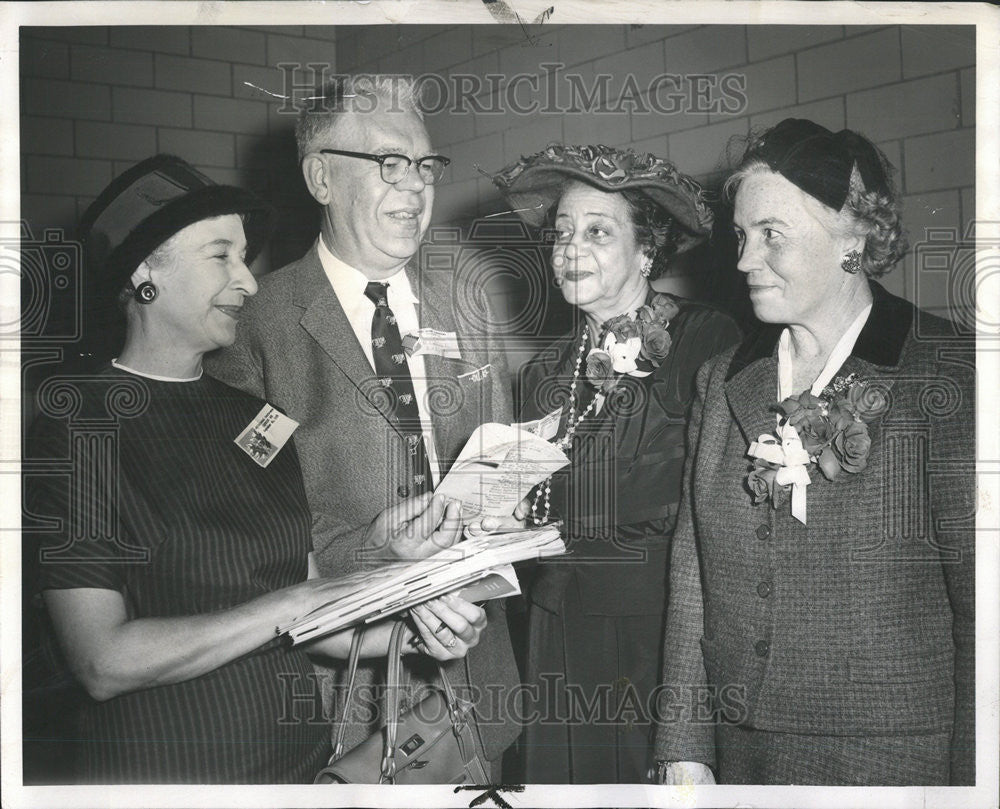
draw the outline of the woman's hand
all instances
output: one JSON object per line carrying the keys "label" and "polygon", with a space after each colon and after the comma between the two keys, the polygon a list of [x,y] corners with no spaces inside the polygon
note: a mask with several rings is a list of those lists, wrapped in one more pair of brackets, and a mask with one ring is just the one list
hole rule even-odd
{"label": "woman's hand", "polygon": [[486,613],[483,609],[452,593],[409,609],[420,635],[410,643],[418,651],[423,652],[441,661],[463,658],[479,641],[480,636],[487,623]]}
{"label": "woman's hand", "polygon": [[284,616],[275,624],[283,625],[301,618],[311,612],[356,590],[357,583],[341,584],[335,578],[312,576],[303,582],[278,590],[260,597],[260,603],[267,605],[274,604],[275,613]]}
{"label": "woman's hand", "polygon": [[530,500],[526,497],[516,506],[513,514],[503,518],[486,516],[469,524],[467,530],[470,537],[476,537],[493,533],[500,533],[524,529],[524,522],[530,512]]}
{"label": "woman's hand", "polygon": [[365,532],[362,545],[363,551],[380,561],[417,560],[425,558],[456,543],[462,536],[461,504],[441,496],[432,496],[429,492],[402,501],[386,509],[376,517]]}

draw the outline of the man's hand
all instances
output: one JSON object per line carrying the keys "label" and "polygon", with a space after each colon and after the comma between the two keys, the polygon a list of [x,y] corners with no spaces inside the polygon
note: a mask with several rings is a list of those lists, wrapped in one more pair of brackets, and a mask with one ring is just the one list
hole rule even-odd
{"label": "man's hand", "polygon": [[527,497],[516,506],[513,514],[502,518],[487,516],[471,523],[467,527],[470,538],[492,533],[500,533],[524,529],[524,522],[530,511],[530,504]]}
{"label": "man's hand", "polygon": [[712,785],[716,783],[711,769],[705,764],[698,762],[671,762],[665,766],[661,781],[661,785],[677,786]]}
{"label": "man's hand", "polygon": [[461,505],[456,501],[450,501],[443,497],[425,493],[405,500],[384,510],[372,522],[365,532],[362,546],[363,552],[383,561],[414,560],[422,559],[454,544],[462,537]]}

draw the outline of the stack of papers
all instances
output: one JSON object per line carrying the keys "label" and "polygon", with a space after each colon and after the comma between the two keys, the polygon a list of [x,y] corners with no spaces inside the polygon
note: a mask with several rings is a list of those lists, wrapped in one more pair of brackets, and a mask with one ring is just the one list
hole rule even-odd
{"label": "stack of papers", "polygon": [[278,634],[286,636],[295,644],[309,641],[353,625],[375,621],[450,592],[456,592],[471,602],[512,595],[521,592],[511,563],[537,558],[564,554],[566,549],[559,532],[559,523],[539,528],[470,538],[420,561],[394,563],[372,571],[361,571],[340,579],[341,583],[355,585],[348,594],[317,609],[300,619],[277,629]]}
{"label": "stack of papers", "polygon": [[538,484],[569,463],[569,459],[563,451],[540,436],[518,426],[488,423],[479,426],[473,433],[446,476],[435,489],[435,494],[445,496],[461,503],[463,520],[469,522],[483,516],[505,517],[511,515],[519,502]]}

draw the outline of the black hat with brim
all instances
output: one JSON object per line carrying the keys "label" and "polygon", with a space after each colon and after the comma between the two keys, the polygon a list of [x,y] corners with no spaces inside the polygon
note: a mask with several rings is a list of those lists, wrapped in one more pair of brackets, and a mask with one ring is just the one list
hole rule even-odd
{"label": "black hat with brim", "polygon": [[533,227],[543,227],[549,211],[558,201],[568,180],[577,180],[608,192],[631,190],[642,193],[666,212],[677,225],[675,236],[676,252],[682,252],[704,241],[712,230],[713,214],[704,201],[701,187],[693,179],[682,173],[670,162],[648,154],[639,154],[630,149],[619,149],[600,145],[592,146],[551,145],[539,153],[522,158],[494,175],[493,181],[521,219]]}
{"label": "black hat with brim", "polygon": [[217,184],[182,159],[172,155],[161,154],[136,164],[114,180],[89,207],[81,220],[80,229],[88,270],[97,289],[112,296],[124,287],[137,267],[158,247],[182,229],[201,220],[229,214],[242,216],[247,244],[246,264],[250,264],[267,242],[273,225],[274,211],[270,205],[249,191],[232,186]]}

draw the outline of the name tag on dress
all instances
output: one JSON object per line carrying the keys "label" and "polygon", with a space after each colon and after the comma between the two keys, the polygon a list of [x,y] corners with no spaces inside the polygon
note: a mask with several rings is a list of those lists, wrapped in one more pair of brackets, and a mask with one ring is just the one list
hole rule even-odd
{"label": "name tag on dress", "polygon": [[417,334],[407,334],[402,339],[403,348],[409,356],[435,355],[453,359],[461,359],[461,355],[456,332],[444,332],[428,328],[420,328]]}
{"label": "name tag on dress", "polygon": [[254,461],[262,467],[267,467],[291,436],[300,423],[283,414],[269,404],[265,405],[234,441]]}

